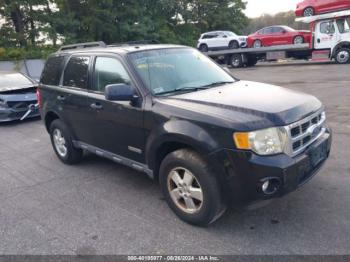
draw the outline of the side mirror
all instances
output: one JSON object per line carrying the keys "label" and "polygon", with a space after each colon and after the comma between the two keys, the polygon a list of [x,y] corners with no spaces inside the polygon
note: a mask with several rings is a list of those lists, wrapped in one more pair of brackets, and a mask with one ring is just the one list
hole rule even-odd
{"label": "side mirror", "polygon": [[223,38],[227,38],[227,35],[223,35]]}
{"label": "side mirror", "polygon": [[284,30],[283,29],[282,34],[286,34],[287,32],[288,31]]}
{"label": "side mirror", "polygon": [[137,97],[134,90],[130,85],[124,84],[110,84],[105,87],[105,98],[110,101],[131,101],[135,99]]}

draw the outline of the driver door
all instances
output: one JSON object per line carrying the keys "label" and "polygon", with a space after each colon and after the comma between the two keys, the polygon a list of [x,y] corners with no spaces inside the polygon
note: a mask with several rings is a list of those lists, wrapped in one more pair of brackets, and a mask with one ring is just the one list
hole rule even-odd
{"label": "driver door", "polygon": [[333,20],[325,20],[327,21],[322,21],[317,23],[316,27],[315,48],[318,49],[329,49],[333,46],[334,46],[337,40],[336,37],[335,27],[334,22]]}
{"label": "driver door", "polygon": [[90,125],[93,135],[93,146],[111,153],[125,157],[141,163],[145,163],[144,152],[144,146],[143,109],[141,105],[141,95],[139,95],[140,103],[134,104],[128,101],[109,101],[105,99],[104,92],[106,86],[112,84],[125,84],[134,86],[128,72],[121,61],[117,57],[111,56],[102,56],[95,56],[92,77],[92,81],[88,98],[88,104],[90,108]]}

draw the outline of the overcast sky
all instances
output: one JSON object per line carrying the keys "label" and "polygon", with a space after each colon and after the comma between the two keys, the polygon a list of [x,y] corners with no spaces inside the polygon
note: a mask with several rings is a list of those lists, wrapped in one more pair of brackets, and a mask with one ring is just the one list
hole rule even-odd
{"label": "overcast sky", "polygon": [[247,4],[247,8],[246,12],[245,12],[248,17],[257,17],[264,13],[271,14],[275,14],[279,12],[287,11],[291,10],[295,10],[297,3],[301,2],[301,0],[246,0]]}

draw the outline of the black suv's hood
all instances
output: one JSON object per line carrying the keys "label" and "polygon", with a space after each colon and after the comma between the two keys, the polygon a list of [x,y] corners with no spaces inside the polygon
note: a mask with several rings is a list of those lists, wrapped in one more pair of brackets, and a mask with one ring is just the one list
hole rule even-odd
{"label": "black suv's hood", "polygon": [[166,98],[166,103],[180,108],[216,117],[237,123],[249,125],[246,128],[257,126],[264,122],[264,126],[283,126],[299,120],[313,112],[319,110],[322,106],[321,102],[313,96],[276,86],[254,82],[242,81],[241,81],[211,89],[183,94]]}

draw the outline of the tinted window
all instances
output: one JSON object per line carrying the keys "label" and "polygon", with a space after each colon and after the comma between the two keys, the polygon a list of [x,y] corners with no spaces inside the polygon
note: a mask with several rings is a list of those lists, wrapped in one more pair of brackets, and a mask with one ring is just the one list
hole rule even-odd
{"label": "tinted window", "polygon": [[50,57],[47,61],[44,68],[43,72],[41,76],[41,83],[48,85],[59,85],[60,78],[61,74],[61,67],[64,60],[64,56],[61,56],[57,57]]}
{"label": "tinted window", "polygon": [[89,57],[72,57],[68,63],[64,73],[64,78],[63,85],[85,89],[87,88],[88,72],[88,67],[90,59]]}
{"label": "tinted window", "polygon": [[273,28],[266,28],[263,30],[263,34],[271,34],[273,32]]}
{"label": "tinted window", "polygon": [[207,34],[205,35],[204,35],[202,39],[207,39],[216,38],[217,36],[217,34]]}
{"label": "tinted window", "polygon": [[93,90],[97,91],[104,92],[105,86],[112,84],[119,84],[123,83],[126,84],[130,84],[130,79],[126,71],[123,66],[118,60],[114,58],[102,57],[97,57],[95,64],[94,77],[94,81]]}
{"label": "tinted window", "polygon": [[274,27],[272,30],[273,33],[281,33],[285,30],[283,28],[279,27]]}
{"label": "tinted window", "polygon": [[322,22],[320,26],[320,32],[324,34],[334,34],[335,32],[335,28],[333,22],[329,21],[325,21],[327,22]]}

